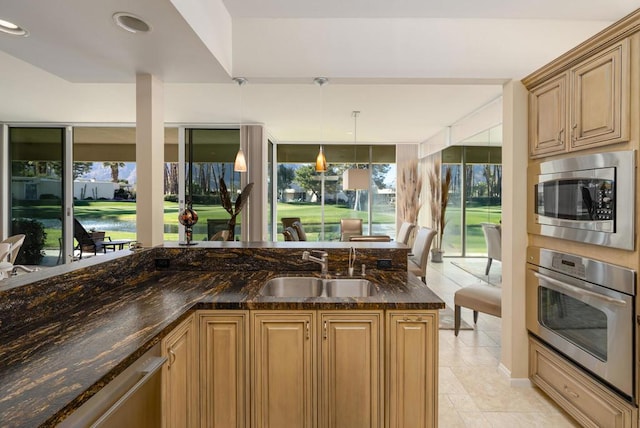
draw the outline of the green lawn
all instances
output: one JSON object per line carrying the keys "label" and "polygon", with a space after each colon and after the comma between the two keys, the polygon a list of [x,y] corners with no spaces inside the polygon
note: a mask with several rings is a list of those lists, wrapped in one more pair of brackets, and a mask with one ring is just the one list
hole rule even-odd
{"label": "green lawn", "polygon": [[[467,207],[466,212],[466,254],[471,255],[486,254],[486,244],[480,223],[499,223],[501,216],[501,206],[490,206],[488,207]],[[447,207],[447,224],[445,229],[443,250],[450,255],[457,255],[461,254],[462,248],[461,238],[462,234],[461,227],[462,216],[460,207]]]}
{"label": "green lawn", "polygon": [[[115,225],[119,222],[136,223],[136,206],[134,202],[122,201],[76,201],[74,206],[75,216],[82,223],[93,220],[100,220],[114,223],[114,227],[104,227],[105,231],[112,240],[123,239],[136,239],[135,232],[120,230]],[[46,221],[48,226],[44,228],[47,235],[45,248],[56,249],[61,235],[60,206],[51,201],[34,201],[18,206],[14,206],[12,210],[12,218],[23,217]],[[310,240],[317,240],[321,221],[320,208],[319,204],[303,203],[278,203],[278,218],[287,217],[300,217],[308,231]],[[325,205],[325,224],[326,230],[325,239],[337,239],[340,218],[362,218],[365,222],[368,214],[363,211],[356,211],[343,206]],[[207,235],[207,219],[229,219],[229,214],[220,206],[194,205],[199,217],[199,222],[194,228],[194,239],[204,239]],[[164,201],[164,240],[178,240],[178,203]],[[374,231],[377,224],[395,224],[395,213],[392,207],[376,207],[374,214]],[[237,223],[240,224],[240,216]],[[278,231],[282,230],[279,225]],[[280,241],[283,236],[279,235]]]}
{"label": "green lawn", "polygon": [[[113,222],[136,222],[136,207],[134,202],[118,201],[75,201],[75,215],[81,223],[85,220],[105,220]],[[58,248],[58,239],[61,235],[61,223],[57,220],[60,216],[60,206],[47,201],[39,201],[13,208],[12,217],[24,217],[38,219],[49,219],[50,226],[45,228],[47,235],[46,248]],[[485,253],[485,243],[480,224],[484,222],[499,222],[501,215],[501,206],[467,208],[467,254]],[[278,219],[285,217],[300,217],[310,240],[318,240],[321,221],[321,212],[319,204],[305,203],[277,203]],[[345,206],[325,205],[325,240],[336,240],[339,236],[339,222],[341,218],[361,218],[365,222],[368,214],[364,211],[356,211]],[[448,207],[447,212],[448,222],[445,231],[444,250],[451,255],[461,253],[460,235],[461,216],[459,207]],[[198,213],[200,221],[194,228],[194,239],[204,239],[207,235],[207,219],[228,219],[230,215],[220,206],[197,206],[193,207]],[[165,240],[178,240],[178,204],[173,202],[164,202]],[[382,225],[393,225],[395,221],[395,212],[393,207],[376,206],[374,212],[374,231]],[[112,239],[136,239],[135,232],[122,231],[114,227],[105,230]],[[278,239],[282,241],[282,236],[279,232]],[[282,231],[278,220],[278,231]]]}

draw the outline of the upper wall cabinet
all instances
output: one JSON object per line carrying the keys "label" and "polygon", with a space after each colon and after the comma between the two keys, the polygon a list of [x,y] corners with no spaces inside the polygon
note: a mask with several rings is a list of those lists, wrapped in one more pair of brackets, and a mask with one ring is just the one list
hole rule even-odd
{"label": "upper wall cabinet", "polygon": [[567,146],[566,141],[567,134],[566,129],[567,83],[567,74],[563,73],[531,90],[529,98],[529,126],[530,156],[535,157],[564,152]]}
{"label": "upper wall cabinet", "polygon": [[605,50],[579,63],[567,71],[540,84],[530,90],[529,136],[531,157],[541,157],[564,152],[628,141],[630,124],[629,116],[630,64],[629,41],[625,39]]}
{"label": "upper wall cabinet", "polygon": [[572,127],[571,134],[571,150],[576,150],[580,148],[628,141],[629,135],[629,100],[630,78],[629,44],[626,39],[622,42],[584,62],[570,70],[571,82],[571,97],[570,122]]}

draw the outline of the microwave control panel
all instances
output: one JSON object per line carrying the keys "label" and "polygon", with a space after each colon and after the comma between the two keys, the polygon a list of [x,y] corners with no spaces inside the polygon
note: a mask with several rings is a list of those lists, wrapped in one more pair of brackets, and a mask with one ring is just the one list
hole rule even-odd
{"label": "microwave control panel", "polygon": [[598,191],[596,196],[595,207],[594,220],[614,220],[614,208],[613,189],[609,182],[607,182],[608,185],[602,185]]}

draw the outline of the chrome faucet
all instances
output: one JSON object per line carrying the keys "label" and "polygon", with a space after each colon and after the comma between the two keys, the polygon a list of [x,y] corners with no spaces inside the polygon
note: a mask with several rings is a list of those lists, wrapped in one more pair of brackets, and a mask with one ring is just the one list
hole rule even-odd
{"label": "chrome faucet", "polygon": [[[321,275],[328,275],[328,253],[324,251],[317,250],[313,250],[310,252],[305,250],[302,255],[302,260],[308,261],[312,261],[321,265]],[[311,255],[311,253],[316,253],[321,257],[316,257]]]}

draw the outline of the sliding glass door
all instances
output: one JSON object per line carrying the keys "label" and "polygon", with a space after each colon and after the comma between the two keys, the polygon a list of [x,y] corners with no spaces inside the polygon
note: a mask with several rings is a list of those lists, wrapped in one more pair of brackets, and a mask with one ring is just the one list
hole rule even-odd
{"label": "sliding glass door", "polygon": [[64,152],[67,130],[63,127],[8,127],[8,146],[10,169],[9,173],[10,193],[9,210],[10,220],[8,236],[25,233],[26,237],[15,263],[25,265],[54,265],[64,262],[63,251],[64,185]]}
{"label": "sliding glass door", "polygon": [[451,169],[452,179],[449,195],[449,202],[446,213],[447,222],[443,239],[444,243],[443,248],[447,256],[487,256],[486,244],[482,230],[482,223],[499,223],[501,219],[501,194],[502,182],[501,147],[455,146],[442,150],[442,171],[443,177],[447,168]]}

